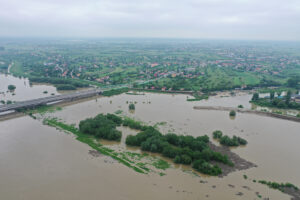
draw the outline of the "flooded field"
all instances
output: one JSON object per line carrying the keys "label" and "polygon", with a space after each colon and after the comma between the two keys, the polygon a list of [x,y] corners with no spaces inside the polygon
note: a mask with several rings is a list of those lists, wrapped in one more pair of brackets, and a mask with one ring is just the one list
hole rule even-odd
{"label": "flooded field", "polygon": [[[6,100],[15,101],[21,101],[38,98],[49,96],[52,94],[58,94],[58,93],[55,87],[50,85],[40,84],[30,85],[29,80],[25,78],[18,78],[10,75],[0,74],[0,100],[8,101]],[[16,87],[15,91],[11,92],[8,91],[8,85],[15,85]],[[43,92],[47,91],[47,93]]]}
{"label": "flooded field", "polygon": [[[248,141],[248,146],[231,149],[243,158],[257,165],[257,167],[242,171],[236,171],[222,178],[210,177],[199,174],[193,174],[190,167],[172,164],[171,168],[164,170],[166,175],[162,176],[155,174],[140,174],[107,156],[94,156],[89,153],[90,147],[76,140],[72,134],[68,134],[42,124],[42,120],[35,120],[27,116],[0,122],[0,191],[2,198],[7,199],[103,199],[226,199],[257,199],[264,198],[285,200],[291,197],[278,191],[270,189],[266,186],[253,182],[254,179],[281,182],[290,182],[296,185],[300,186],[300,174],[298,170],[300,166],[300,157],[294,154],[300,151],[299,123],[251,114],[244,114],[238,113],[234,119],[230,118],[228,112],[222,111],[194,110],[193,106],[201,105],[236,106],[241,104],[245,107],[252,106],[248,102],[251,97],[248,93],[230,97],[215,96],[206,101],[192,102],[186,101],[187,95],[172,95],[147,93],[143,95],[130,95],[124,94],[111,97],[102,97],[64,106],[62,110],[47,115],[61,119],[69,124],[78,124],[80,120],[95,116],[100,113],[112,113],[122,111],[122,115],[128,116],[152,125],[156,124],[163,133],[173,132],[179,134],[186,134],[197,136],[207,134],[211,138],[213,130],[222,130],[224,134],[241,136]],[[100,141],[111,148],[137,152],[141,152],[137,148],[126,148],[125,141],[126,135],[138,133],[128,128],[119,127],[123,134],[121,142],[114,142]],[[127,110],[130,102],[134,102],[136,108],[134,112]],[[249,179],[244,179],[242,175],[247,175]]]}

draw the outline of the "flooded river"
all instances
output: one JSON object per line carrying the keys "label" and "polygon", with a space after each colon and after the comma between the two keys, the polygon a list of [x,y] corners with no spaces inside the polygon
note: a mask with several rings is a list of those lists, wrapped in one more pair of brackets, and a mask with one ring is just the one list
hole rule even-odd
{"label": "flooded river", "polygon": [[[186,102],[186,95],[169,95],[161,94],[129,95],[124,94],[113,97],[103,97],[67,106],[61,111],[51,114],[68,122],[77,124],[81,120],[98,114],[122,110],[123,114],[151,124],[166,122],[166,124],[159,126],[164,133],[173,132],[180,134],[190,134],[196,136],[207,134],[211,136],[211,132],[218,129],[229,135],[236,135],[246,138],[249,143],[246,147],[232,149],[240,156],[258,165],[258,167],[243,171],[234,172],[223,178],[195,176],[189,173],[183,172],[180,166],[174,166],[165,171],[166,175],[162,177],[156,174],[142,175],[106,156],[94,157],[88,153],[90,148],[86,145],[75,140],[74,136],[58,131],[54,128],[42,125],[41,121],[26,117],[0,122],[0,171],[1,181],[0,194],[5,199],[126,199],[249,199],[258,199],[257,194],[272,199],[290,199],[289,196],[278,191],[269,189],[265,186],[252,182],[253,179],[283,182],[291,182],[300,186],[300,175],[298,171],[300,164],[300,158],[294,154],[300,150],[297,144],[300,139],[299,129],[300,123],[249,114],[238,114],[235,119],[229,118],[228,112],[220,111],[194,110],[193,106],[197,105],[212,104],[227,106],[226,102],[237,97],[213,97],[211,102]],[[127,148],[124,144],[125,135],[134,131],[124,128],[122,144],[108,143],[103,144]],[[136,102],[136,109],[134,113],[129,112],[127,102]],[[247,180],[243,178],[244,174],[248,176]]]}
{"label": "flooded river", "polygon": [[[124,94],[111,97],[103,97],[65,106],[62,110],[48,115],[57,117],[71,124],[78,124],[80,120],[102,113],[111,113],[121,110],[122,114],[151,124],[162,123],[159,127],[163,133],[174,132],[178,134],[187,134],[198,136],[206,134],[210,136],[214,130],[222,130],[224,134],[241,136],[248,141],[248,146],[231,149],[245,159],[255,163],[258,167],[243,171],[234,172],[223,178],[201,176],[199,177],[183,171],[181,166],[175,165],[165,171],[166,175],[150,174],[146,175],[138,173],[106,156],[94,157],[88,153],[91,148],[75,139],[73,135],[58,131],[54,128],[43,125],[41,121],[33,119],[27,116],[0,122],[0,193],[2,199],[28,199],[32,200],[49,199],[126,199],[130,200],[151,199],[209,199],[213,200],[252,199],[259,199],[258,194],[265,198],[282,200],[290,199],[290,196],[252,181],[254,179],[281,182],[290,182],[300,186],[300,174],[298,170],[300,166],[300,157],[296,155],[300,150],[298,143],[300,139],[300,123],[251,114],[238,113],[235,119],[231,119],[228,112],[222,111],[194,110],[192,106],[203,105],[231,106],[236,107],[241,104],[245,107],[251,106],[248,102],[252,95],[246,94],[230,97],[212,97],[208,101],[188,102],[186,95],[172,95],[147,93],[143,95],[130,95]],[[127,149],[124,141],[127,134],[135,134],[133,130],[121,128],[123,135],[121,143],[110,143],[102,141],[105,145],[115,148]],[[129,102],[136,102],[136,109],[134,113],[128,111]],[[249,179],[244,179],[242,175],[247,175]]]}

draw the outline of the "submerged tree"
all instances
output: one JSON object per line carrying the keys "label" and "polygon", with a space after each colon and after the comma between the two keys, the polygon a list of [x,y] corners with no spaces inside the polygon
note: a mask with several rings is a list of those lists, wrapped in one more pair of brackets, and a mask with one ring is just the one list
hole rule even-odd
{"label": "submerged tree", "polygon": [[14,85],[8,85],[8,90],[12,91],[16,89],[16,86]]}
{"label": "submerged tree", "polygon": [[129,108],[131,110],[135,110],[135,105],[132,103],[130,103]]}
{"label": "submerged tree", "polygon": [[231,116],[236,116],[236,112],[237,111],[231,110],[229,114]]}
{"label": "submerged tree", "polygon": [[258,93],[254,93],[252,97],[252,101],[255,101],[259,99],[259,94]]}

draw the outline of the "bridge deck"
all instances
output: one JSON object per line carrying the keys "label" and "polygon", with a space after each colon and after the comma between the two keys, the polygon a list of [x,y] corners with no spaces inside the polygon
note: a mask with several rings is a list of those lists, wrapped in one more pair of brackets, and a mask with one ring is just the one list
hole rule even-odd
{"label": "bridge deck", "polygon": [[25,101],[17,102],[13,104],[5,105],[1,105],[0,108],[0,112],[2,112],[19,109],[24,108],[28,108],[37,106],[42,105],[44,105],[48,103],[59,101],[70,101],[74,99],[84,98],[93,96],[102,93],[102,91],[98,89],[93,89],[95,90],[78,91],[73,93],[68,94],[58,95],[41,98],[30,100]]}

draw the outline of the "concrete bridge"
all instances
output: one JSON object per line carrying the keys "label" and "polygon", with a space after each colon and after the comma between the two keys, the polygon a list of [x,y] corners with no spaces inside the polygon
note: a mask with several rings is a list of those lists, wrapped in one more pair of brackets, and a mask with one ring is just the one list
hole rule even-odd
{"label": "concrete bridge", "polygon": [[96,89],[91,90],[79,91],[73,93],[60,95],[56,95],[47,97],[30,100],[25,101],[17,102],[13,104],[5,105],[0,105],[0,113],[4,112],[11,111],[24,108],[32,108],[37,106],[44,105],[57,102],[61,102],[72,101],[78,99],[90,97],[100,94],[102,94],[102,90]]}

